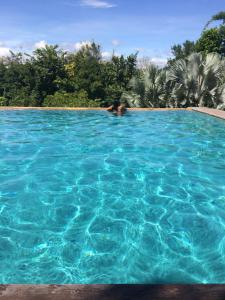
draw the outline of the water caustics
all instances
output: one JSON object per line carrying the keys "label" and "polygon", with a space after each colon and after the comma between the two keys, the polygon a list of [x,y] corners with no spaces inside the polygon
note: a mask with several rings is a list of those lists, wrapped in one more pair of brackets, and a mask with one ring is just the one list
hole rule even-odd
{"label": "water caustics", "polygon": [[99,111],[84,112],[64,111],[0,111],[0,283],[56,283],[60,284],[69,283],[225,283],[225,121],[197,113],[185,111],[153,112],[129,112],[125,117],[116,117],[108,113]]}

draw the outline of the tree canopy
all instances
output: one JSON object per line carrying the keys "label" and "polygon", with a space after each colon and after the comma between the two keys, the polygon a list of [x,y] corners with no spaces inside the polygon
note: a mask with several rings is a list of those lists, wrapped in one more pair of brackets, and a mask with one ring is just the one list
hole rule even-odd
{"label": "tree canopy", "polygon": [[204,30],[199,40],[196,42],[195,49],[196,52],[204,52],[205,54],[212,53],[217,53],[222,55],[225,56],[225,26],[221,26],[220,28],[214,28],[206,30]]}
{"label": "tree canopy", "polygon": [[[127,57],[112,55],[112,58],[107,61],[102,59],[101,50],[100,46],[94,42],[90,45],[84,45],[78,52],[72,53],[65,52],[56,45],[51,46],[47,45],[43,48],[37,49],[30,55],[19,53],[18,54],[12,53],[10,57],[0,59],[0,89],[1,105],[28,106],[46,106],[46,100],[49,104],[49,98],[53,102],[60,106],[60,101],[53,101],[54,98],[64,95],[62,106],[66,105],[65,99],[83,99],[84,105],[90,104],[90,100],[96,101],[99,105],[104,106],[116,99],[120,98],[124,90],[128,89],[128,85],[131,79],[136,74],[137,54],[133,54]],[[73,105],[70,103],[76,103],[68,101],[68,106]],[[82,100],[78,104],[82,106]]]}

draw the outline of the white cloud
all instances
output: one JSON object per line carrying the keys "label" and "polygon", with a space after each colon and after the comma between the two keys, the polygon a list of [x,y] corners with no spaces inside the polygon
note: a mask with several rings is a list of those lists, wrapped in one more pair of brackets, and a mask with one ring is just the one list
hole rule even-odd
{"label": "white cloud", "polygon": [[153,57],[152,59],[151,57],[151,62],[154,64],[158,65],[159,67],[163,67],[167,64],[168,60],[168,58]]}
{"label": "white cloud", "polygon": [[119,53],[112,51],[113,52],[108,51],[104,51],[101,53],[103,60],[109,60],[114,56],[120,57],[119,56],[121,55]]}
{"label": "white cloud", "polygon": [[146,51],[144,50],[146,49],[139,47],[141,48],[135,48],[135,51],[142,52]]}
{"label": "white cloud", "polygon": [[41,48],[45,48],[45,47],[47,44],[47,42],[43,40],[41,41],[40,41],[36,43],[35,42],[35,46],[34,44],[35,49]]}
{"label": "white cloud", "polygon": [[120,41],[115,39],[116,40],[112,40],[112,45],[115,46],[119,46],[120,45]]}
{"label": "white cloud", "polygon": [[84,6],[88,6],[94,8],[111,8],[116,7],[116,5],[111,3],[107,1],[97,0],[81,0],[81,5]]}
{"label": "white cloud", "polygon": [[109,60],[112,56],[112,53],[107,51],[105,51],[100,54],[102,54],[102,58],[105,60]]}
{"label": "white cloud", "polygon": [[165,56],[152,56],[152,57],[147,56],[143,56],[138,58],[138,67],[142,69],[142,68],[146,68],[148,66],[152,64],[156,65],[161,68],[165,67],[168,61],[169,57]]}
{"label": "white cloud", "polygon": [[77,42],[74,46],[74,48],[78,51],[82,48],[86,46],[91,46],[91,41],[80,41],[82,42]]}
{"label": "white cloud", "polygon": [[10,54],[10,49],[6,47],[0,47],[0,57],[7,56],[11,55]]}

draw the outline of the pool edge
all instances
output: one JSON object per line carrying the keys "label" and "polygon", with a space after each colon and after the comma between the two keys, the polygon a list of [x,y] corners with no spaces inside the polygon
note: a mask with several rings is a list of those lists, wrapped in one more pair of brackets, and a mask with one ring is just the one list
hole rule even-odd
{"label": "pool edge", "polygon": [[136,299],[139,300],[155,299],[153,300],[172,299],[196,299],[200,300],[207,299],[215,299],[222,300],[225,296],[225,285],[0,285],[0,299],[5,300],[35,300],[39,299],[46,300],[81,300],[94,299],[98,300],[102,299],[115,300],[127,299],[132,300]]}
{"label": "pool edge", "polygon": [[[225,111],[220,110],[211,108],[201,107],[197,107],[177,108],[142,108],[136,107],[134,108],[128,108],[128,111],[193,111],[205,114],[225,120]],[[8,106],[0,106],[0,111],[27,110],[49,111],[101,111],[106,111],[107,109],[108,108],[98,107],[28,107]]]}
{"label": "pool edge", "polygon": [[216,109],[209,108],[203,107],[192,107],[191,110],[199,113],[205,114],[218,118],[225,120],[225,111],[220,110]]}
{"label": "pool edge", "polygon": [[[225,120],[225,111],[210,108],[202,107],[189,107],[187,108],[128,108],[128,111],[192,111],[206,114]],[[0,106],[0,111],[8,111],[27,110],[48,111],[106,111],[107,109],[108,108],[94,107],[93,108],[87,107],[36,107],[26,107],[6,106],[2,106],[1,108]]]}
{"label": "pool edge", "polygon": [[[63,110],[86,111],[95,111],[93,110],[102,111],[106,111],[107,109],[108,108],[96,107],[25,107],[7,106],[0,106],[0,111],[3,110]],[[167,111],[186,110],[191,110],[191,108],[128,108],[129,111]]]}

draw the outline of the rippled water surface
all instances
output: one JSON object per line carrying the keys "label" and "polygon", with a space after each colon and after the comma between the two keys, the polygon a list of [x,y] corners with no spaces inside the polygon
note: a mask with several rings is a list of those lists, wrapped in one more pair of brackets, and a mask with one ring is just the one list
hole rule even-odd
{"label": "rippled water surface", "polygon": [[129,112],[125,117],[116,117],[106,112],[46,111],[0,111],[0,283],[195,283],[225,283],[225,122],[209,116],[187,111],[167,112]]}

